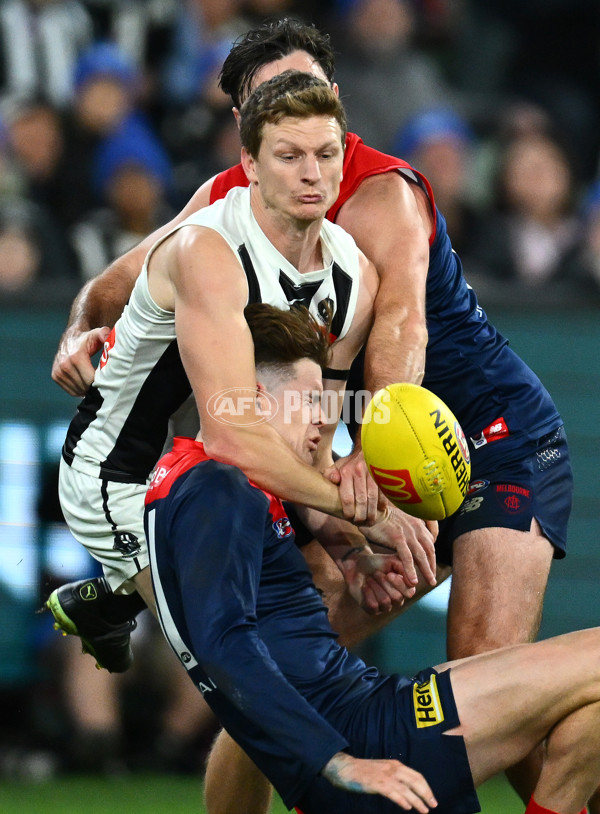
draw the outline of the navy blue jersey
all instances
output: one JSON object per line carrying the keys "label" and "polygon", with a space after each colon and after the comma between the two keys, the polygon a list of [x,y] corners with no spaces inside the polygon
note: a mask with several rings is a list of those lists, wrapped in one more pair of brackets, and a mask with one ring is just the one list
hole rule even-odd
{"label": "navy blue jersey", "polygon": [[[473,465],[483,456],[487,466],[497,460],[507,461],[513,454],[522,455],[524,445],[534,449],[537,439],[561,426],[562,420],[550,395],[537,376],[509,346],[507,339],[495,329],[478,303],[476,295],[463,276],[460,258],[452,249],[444,217],[436,210],[436,232],[431,248],[426,290],[426,312],[428,335],[425,369],[422,385],[438,395],[456,415],[470,443]],[[363,386],[364,349],[355,362],[348,385],[349,390],[361,390]],[[358,431],[355,425],[349,428],[353,435]]]}
{"label": "navy blue jersey", "polygon": [[466,283],[459,258],[452,249],[443,216],[436,211],[436,235],[431,247],[427,287],[427,326],[429,335],[423,384],[444,400],[456,415],[476,450],[496,440],[503,440],[503,457],[509,448],[525,441],[533,441],[560,425],[561,419],[549,394],[538,378],[509,346],[507,341],[488,320],[473,291]]}
{"label": "navy blue jersey", "polygon": [[294,542],[294,534],[280,501],[254,486],[239,469],[207,458],[200,443],[177,437],[172,451],[159,462],[146,501],[146,525],[154,583],[161,624],[169,642],[225,728],[273,783],[288,806],[299,800],[331,757],[348,746],[346,734],[352,733],[354,754],[367,751],[370,731],[363,723],[370,718],[372,727],[381,723],[381,709],[398,688],[410,684],[407,678],[383,676],[339,645],[303,557]]}

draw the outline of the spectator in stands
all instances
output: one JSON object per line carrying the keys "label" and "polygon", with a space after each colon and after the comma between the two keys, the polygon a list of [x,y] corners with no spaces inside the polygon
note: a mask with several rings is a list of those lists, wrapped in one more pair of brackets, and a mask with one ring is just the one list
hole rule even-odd
{"label": "spectator in stands", "polygon": [[160,131],[161,137],[174,163],[174,201],[179,206],[184,206],[200,185],[215,174],[238,162],[241,148],[238,128],[231,114],[231,100],[220,88],[218,82],[221,65],[229,52],[230,45],[225,39],[195,61],[195,71],[190,67],[190,77],[194,83],[193,94],[186,105],[172,104],[167,106]]}
{"label": "spectator in stands", "polygon": [[577,252],[566,264],[570,279],[574,281],[583,292],[587,302],[594,302],[600,305],[600,181],[597,181],[588,188],[583,200],[581,210],[581,234]]}
{"label": "spectator in stands", "polygon": [[63,224],[68,228],[101,203],[94,190],[91,172],[97,152],[102,142],[113,133],[130,118],[143,116],[138,107],[138,93],[140,85],[140,74],[128,58],[112,43],[96,43],[81,56],[75,71],[75,83],[76,93],[74,103],[66,122],[64,158],[61,168],[61,182],[67,204],[63,211]]}
{"label": "spectator in stands", "polygon": [[28,99],[16,100],[5,107],[8,138],[13,166],[18,175],[21,192],[34,202],[51,212],[57,228],[63,228],[68,221],[67,214],[72,206],[72,190],[66,186],[64,176],[65,148],[64,124],[61,114],[53,104],[42,98],[34,97]]}
{"label": "spectator in stands", "polygon": [[93,34],[91,18],[80,0],[4,0],[0,5],[0,101],[42,95],[59,108],[64,108],[71,102],[73,95],[73,70],[79,54],[91,43]]}
{"label": "spectator in stands", "polygon": [[163,76],[163,91],[165,102],[168,106],[181,108],[196,98],[200,77],[213,71],[215,65],[222,62],[223,57],[228,51],[233,40],[247,29],[247,24],[241,15],[242,0],[181,0],[176,22],[172,50],[166,61]]}
{"label": "spectator in stands", "polygon": [[140,97],[146,110],[157,127],[163,112],[160,97],[160,80],[165,60],[171,49],[179,0],[84,0],[93,21],[94,37],[95,41],[110,41],[116,44],[120,51],[135,65],[141,76]]}
{"label": "spectator in stands", "polygon": [[577,174],[585,181],[590,182],[595,174],[600,146],[600,109],[597,101],[600,95],[600,36],[600,3],[584,0],[553,0],[549,3],[538,0],[519,0],[515,3],[504,0],[464,0],[459,4],[462,24],[455,26],[456,36],[453,58],[454,78],[462,90],[489,107],[497,109],[504,101],[517,98],[540,105],[569,136],[572,145]]}
{"label": "spectator in stands", "polygon": [[524,295],[528,292],[550,297],[560,282],[565,280],[570,261],[578,247],[580,227],[576,209],[576,196],[577,192],[569,157],[559,141],[546,133],[526,133],[517,136],[506,143],[497,169],[496,192],[491,211],[486,217],[471,257],[479,272],[497,282],[517,284]]}
{"label": "spectator in stands", "polygon": [[343,98],[352,131],[359,132],[366,144],[386,152],[391,152],[395,135],[409,117],[422,110],[449,103],[450,92],[433,60],[417,49],[414,42],[415,20],[410,0],[342,0],[338,5],[343,14],[337,45],[340,54],[336,60],[336,80],[345,91]]}
{"label": "spectator in stands", "polygon": [[48,213],[41,207],[24,199],[9,198],[0,200],[0,303],[17,303],[48,302],[50,298],[63,298],[66,303],[80,283],[76,274],[75,265],[60,232],[56,230]]}
{"label": "spectator in stands", "polygon": [[480,226],[481,214],[470,198],[471,169],[476,137],[468,122],[450,108],[440,107],[425,110],[409,119],[397,136],[393,146],[393,154],[402,157],[427,177],[435,192],[436,204],[445,217],[454,248],[463,259],[468,256],[472,241]]}
{"label": "spectator in stands", "polygon": [[88,279],[101,272],[108,264],[135,245],[174,215],[167,202],[172,182],[169,158],[158,139],[139,121],[135,119],[126,122],[100,145],[94,164],[93,181],[97,196],[106,204],[75,225],[71,235],[83,276]]}
{"label": "spectator in stands", "polygon": [[30,155],[32,163],[42,173],[48,158],[43,139],[39,140],[42,146],[37,156],[35,132],[31,134],[31,152],[23,144],[23,150],[17,149],[21,139],[14,136],[13,123],[9,116],[8,123],[0,119],[0,299],[2,303],[27,302],[30,296],[34,299],[39,295],[42,299],[50,293],[57,294],[61,291],[66,301],[72,296],[73,287],[78,284],[73,254],[49,207],[31,197],[21,153]]}

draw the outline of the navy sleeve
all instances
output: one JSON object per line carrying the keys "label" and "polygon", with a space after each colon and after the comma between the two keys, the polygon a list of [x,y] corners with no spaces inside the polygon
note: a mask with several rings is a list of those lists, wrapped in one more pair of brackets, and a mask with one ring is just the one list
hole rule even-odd
{"label": "navy sleeve", "polygon": [[211,707],[221,694],[234,709],[225,710],[230,720],[222,721],[230,733],[243,747],[257,745],[248,743],[248,732],[260,731],[261,749],[267,744],[269,754],[280,754],[284,763],[295,762],[293,788],[282,788],[271,778],[285,801],[296,798],[333,755],[349,744],[300,694],[287,680],[271,657],[257,630],[256,601],[260,582],[264,536],[271,528],[269,502],[265,494],[250,484],[239,470],[229,467],[213,468],[208,485],[204,475],[189,477],[172,506],[170,533],[186,622],[195,656],[216,692],[204,695]]}

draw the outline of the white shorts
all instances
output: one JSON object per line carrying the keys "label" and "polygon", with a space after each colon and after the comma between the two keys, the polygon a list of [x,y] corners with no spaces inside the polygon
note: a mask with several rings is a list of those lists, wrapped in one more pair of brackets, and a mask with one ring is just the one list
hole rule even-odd
{"label": "white shorts", "polygon": [[72,534],[102,566],[106,578],[115,593],[129,593],[136,589],[131,579],[149,564],[143,521],[144,515],[144,500],[148,485],[113,482],[78,472],[61,459],[59,481],[59,497],[65,519]]}

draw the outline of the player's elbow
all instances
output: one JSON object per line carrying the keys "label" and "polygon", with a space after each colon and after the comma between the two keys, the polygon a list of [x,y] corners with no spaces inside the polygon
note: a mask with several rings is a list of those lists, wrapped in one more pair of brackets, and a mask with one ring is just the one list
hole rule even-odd
{"label": "player's elbow", "polygon": [[428,342],[428,332],[426,322],[423,315],[420,311],[412,310],[407,313],[401,330],[403,331],[405,336],[411,336],[414,347],[424,350]]}
{"label": "player's elbow", "polygon": [[393,343],[402,341],[416,348],[423,349],[427,346],[428,338],[428,333],[424,309],[417,305],[412,305],[391,301],[378,302],[375,312],[375,319],[372,334],[380,334]]}

